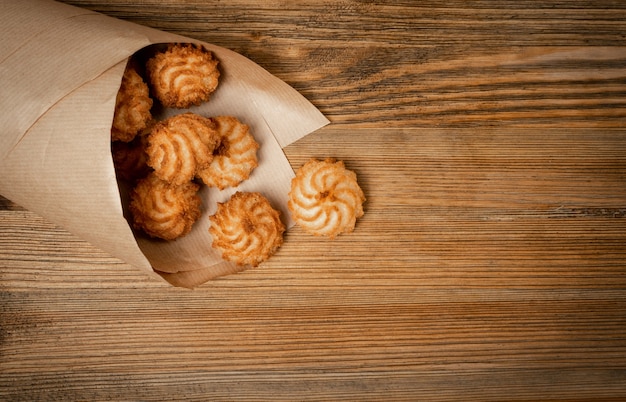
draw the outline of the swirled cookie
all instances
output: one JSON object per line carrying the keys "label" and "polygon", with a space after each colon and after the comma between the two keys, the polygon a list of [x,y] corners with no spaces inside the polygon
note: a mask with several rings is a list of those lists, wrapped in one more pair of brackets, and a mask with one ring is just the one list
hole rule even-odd
{"label": "swirled cookie", "polygon": [[314,235],[334,238],[339,234],[353,231],[357,219],[364,214],[362,204],[366,201],[363,193],[357,182],[356,173],[345,168],[343,162],[328,158],[322,161],[311,159],[296,172],[296,177],[292,179],[288,203],[288,207],[296,223],[309,233]]}
{"label": "swirled cookie", "polygon": [[209,218],[211,224],[209,231],[213,238],[212,247],[220,251],[223,259],[242,265],[256,266],[271,257],[282,244],[285,227],[281,221],[279,212],[272,207],[270,203],[262,194],[254,192],[236,192],[226,203],[219,203],[216,213]]}
{"label": "swirled cookie", "polygon": [[200,45],[192,44],[170,44],[165,51],[159,52],[147,61],[146,67],[153,94],[165,107],[186,108],[208,100],[217,87],[220,74],[217,67],[218,61],[214,58],[212,53]]}
{"label": "swirled cookie", "polygon": [[214,123],[220,137],[219,145],[214,152],[214,157],[209,166],[204,169],[199,169],[197,175],[206,185],[222,189],[229,187],[235,187],[250,176],[252,170],[258,166],[257,153],[259,145],[249,131],[249,127],[232,116],[219,116],[211,119]]}
{"label": "swirled cookie", "polygon": [[147,164],[147,156],[145,152],[147,144],[147,136],[139,134],[135,139],[129,142],[115,141],[111,143],[112,155],[116,176],[121,179],[132,182],[144,177],[152,170]]}
{"label": "swirled cookie", "polygon": [[193,225],[199,218],[201,214],[201,199],[198,195],[199,186],[191,181],[178,186],[170,184],[158,178],[155,174],[152,173],[139,181],[130,194],[130,209],[133,219],[133,224],[136,229],[140,229],[150,236],[168,240],[173,240],[185,235],[191,231]]}
{"label": "swirled cookie", "polygon": [[148,136],[148,145],[146,149],[148,165],[152,167],[159,178],[173,184],[181,184],[191,180],[199,170],[207,168],[213,159],[213,153],[220,141],[220,135],[216,130],[215,124],[211,119],[191,113],[183,113],[169,118],[155,125]]}
{"label": "swirled cookie", "polygon": [[116,102],[111,132],[111,139],[114,141],[122,141],[127,142],[132,141],[139,132],[146,128],[152,117],[151,110],[153,103],[149,93],[149,88],[137,71],[132,62],[127,65],[127,66],[122,78],[121,85],[116,97]]}

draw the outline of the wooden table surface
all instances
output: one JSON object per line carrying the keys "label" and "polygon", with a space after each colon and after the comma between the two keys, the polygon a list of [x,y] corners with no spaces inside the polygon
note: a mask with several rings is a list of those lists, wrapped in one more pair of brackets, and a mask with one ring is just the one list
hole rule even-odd
{"label": "wooden table surface", "polygon": [[298,90],[331,120],[331,124],[284,149],[295,169],[311,156],[340,158],[357,173],[367,198],[366,212],[353,233],[331,241],[313,238],[296,227],[288,232],[284,245],[274,257],[256,269],[211,281],[192,291],[158,281],[6,199],[0,199],[0,400],[240,400],[619,400],[626,397],[626,3],[619,1],[382,1],[316,0],[308,1],[74,0],[66,2],[127,20],[227,47],[248,57]]}

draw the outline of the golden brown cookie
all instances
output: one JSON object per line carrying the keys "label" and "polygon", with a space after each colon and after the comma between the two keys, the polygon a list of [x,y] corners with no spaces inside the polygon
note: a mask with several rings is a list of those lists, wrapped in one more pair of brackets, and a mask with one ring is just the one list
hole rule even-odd
{"label": "golden brown cookie", "polygon": [[256,266],[271,257],[282,244],[285,227],[280,218],[280,213],[272,207],[270,203],[262,194],[254,192],[236,192],[226,203],[218,203],[217,212],[209,218],[211,223],[209,231],[213,238],[212,247],[220,251],[223,259],[242,265]]}
{"label": "golden brown cookie", "polygon": [[219,116],[211,119],[214,123],[220,137],[220,142],[214,153],[214,158],[210,165],[204,169],[199,169],[197,175],[206,185],[222,189],[236,186],[249,177],[254,168],[258,167],[257,152],[259,145],[249,131],[249,127],[232,116]]}
{"label": "golden brown cookie", "polygon": [[312,159],[303,165],[296,173],[296,177],[292,179],[288,203],[288,207],[296,223],[309,233],[314,235],[334,238],[339,234],[353,231],[357,219],[364,214],[362,204],[366,201],[363,193],[357,182],[356,173],[345,168],[343,162],[328,158],[322,161]]}
{"label": "golden brown cookie", "polygon": [[136,229],[140,229],[150,236],[168,240],[173,240],[189,233],[193,225],[201,215],[201,199],[198,195],[199,185],[192,182],[188,182],[181,185],[172,185],[158,178],[155,174],[152,173],[139,181],[130,194],[130,209],[133,219],[133,224]]}
{"label": "golden brown cookie", "polygon": [[114,141],[111,145],[112,155],[116,176],[121,179],[126,181],[133,182],[144,177],[152,170],[147,164],[147,156],[145,151],[147,146],[147,135],[138,134],[131,142]]}
{"label": "golden brown cookie", "polygon": [[218,61],[214,58],[212,53],[200,45],[192,44],[170,44],[165,51],[159,52],[147,61],[146,68],[153,94],[165,107],[186,108],[208,100],[217,87],[220,74],[217,67]]}
{"label": "golden brown cookie", "polygon": [[198,171],[209,166],[213,158],[213,154],[220,141],[220,136],[215,127],[215,123],[210,119],[191,113],[183,113],[169,118],[155,125],[148,136],[148,145],[146,151],[148,159],[147,164],[154,169],[157,176],[162,179],[173,184],[181,184],[192,180]]}
{"label": "golden brown cookie", "polygon": [[114,114],[111,132],[111,137],[112,141],[121,141],[128,142],[133,140],[138,133],[146,128],[152,117],[151,112],[153,102],[149,94],[149,90],[147,85],[137,71],[133,63],[129,63],[123,75],[120,88],[117,94]]}

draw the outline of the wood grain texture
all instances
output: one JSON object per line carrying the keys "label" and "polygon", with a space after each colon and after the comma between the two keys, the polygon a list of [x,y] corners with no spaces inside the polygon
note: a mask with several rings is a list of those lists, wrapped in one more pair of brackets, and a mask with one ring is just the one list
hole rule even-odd
{"label": "wood grain texture", "polygon": [[626,3],[614,1],[522,2],[492,1],[465,2],[273,1],[114,1],[79,0],[68,2],[121,18],[225,46],[246,55],[299,90],[331,119],[332,124],[284,149],[294,169],[311,157],[335,156],[356,172],[368,201],[354,233],[330,241],[308,236],[297,227],[289,231],[279,252],[258,268],[212,281],[193,291],[173,287],[148,277],[10,201],[0,198],[0,399],[5,400],[505,400],[623,400],[626,396]]}
{"label": "wood grain texture", "polygon": [[272,1],[255,4],[245,1],[204,3],[188,1],[147,2],[141,7],[132,7],[127,0],[108,2],[79,1],[74,3],[160,29],[198,38],[233,49],[249,57],[299,90],[335,123],[362,126],[414,127],[483,125],[512,126],[604,126],[621,127],[626,116],[626,27],[626,5],[622,2],[567,1],[539,4],[514,1],[458,1],[434,2],[308,1],[302,5],[294,2]]}

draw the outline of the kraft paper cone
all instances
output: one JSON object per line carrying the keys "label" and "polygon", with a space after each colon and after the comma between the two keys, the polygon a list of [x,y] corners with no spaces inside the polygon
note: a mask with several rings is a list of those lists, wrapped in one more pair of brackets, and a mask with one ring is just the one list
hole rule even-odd
{"label": "kraft paper cone", "polygon": [[[0,137],[0,194],[55,223],[112,255],[151,274],[157,274],[176,286],[193,287],[213,278],[240,271],[244,268],[223,261],[211,247],[208,216],[215,211],[217,203],[225,201],[237,190],[262,192],[279,212],[288,228],[293,225],[286,206],[290,182],[294,173],[281,148],[328,124],[328,120],[295,90],[248,59],[227,49],[192,39],[119,20],[86,10],[47,0],[0,2],[0,103],[2,131]],[[187,110],[165,110],[157,119],[189,111],[206,116],[233,115],[246,123],[261,146],[258,154],[260,166],[239,187],[221,191],[202,187],[203,215],[189,235],[171,242],[153,240],[132,231],[125,217],[124,186],[116,180],[110,149],[110,132],[116,96],[128,58],[136,52],[149,46],[172,42],[199,43],[212,51],[220,62],[220,84],[209,102]]]}

